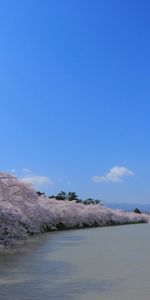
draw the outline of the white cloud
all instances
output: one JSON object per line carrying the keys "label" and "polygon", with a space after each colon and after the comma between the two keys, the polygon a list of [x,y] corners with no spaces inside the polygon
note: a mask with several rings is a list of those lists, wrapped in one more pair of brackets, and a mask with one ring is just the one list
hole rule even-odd
{"label": "white cloud", "polygon": [[15,173],[19,180],[25,183],[33,185],[36,189],[41,187],[46,188],[47,188],[51,187],[54,183],[50,178],[46,176],[42,176],[34,174],[29,168],[25,167],[23,169],[22,167],[20,174],[18,174],[14,168],[12,170],[11,168],[11,173]]}
{"label": "white cloud", "polygon": [[96,183],[105,182],[117,182],[122,180],[124,178],[122,177],[128,176],[132,176],[134,175],[133,171],[130,170],[123,166],[116,166],[112,168],[111,168],[109,172],[106,175],[102,176],[93,176],[91,179],[92,181]]}
{"label": "white cloud", "polygon": [[30,176],[26,176],[20,179],[22,182],[32,184],[37,187],[37,186],[39,187],[43,186],[41,187],[49,187],[53,185],[53,183],[51,179],[49,177],[45,176],[32,175]]}

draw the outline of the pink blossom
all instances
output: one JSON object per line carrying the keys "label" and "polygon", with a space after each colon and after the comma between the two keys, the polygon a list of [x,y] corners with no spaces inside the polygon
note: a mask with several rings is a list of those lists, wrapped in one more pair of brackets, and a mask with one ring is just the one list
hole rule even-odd
{"label": "pink blossom", "polygon": [[55,199],[51,199],[43,197],[39,197],[30,185],[21,182],[11,175],[4,173],[0,173],[0,245],[9,246],[20,244],[31,235],[40,233],[49,230],[77,228],[81,228],[87,226],[104,226],[116,224],[123,224],[141,222],[149,222],[149,217],[145,214],[128,213],[121,210],[113,210],[99,205],[86,205],[72,201],[60,201]]}

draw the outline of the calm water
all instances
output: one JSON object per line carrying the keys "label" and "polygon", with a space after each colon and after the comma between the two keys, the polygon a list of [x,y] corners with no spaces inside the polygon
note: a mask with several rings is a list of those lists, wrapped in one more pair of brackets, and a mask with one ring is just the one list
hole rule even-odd
{"label": "calm water", "polygon": [[16,250],[4,252],[0,251],[0,300],[27,300],[31,299],[42,300],[129,300],[150,300],[150,225],[145,224],[143,225],[135,225],[89,229],[66,231],[45,234],[37,238],[37,237],[27,242],[23,248]]}

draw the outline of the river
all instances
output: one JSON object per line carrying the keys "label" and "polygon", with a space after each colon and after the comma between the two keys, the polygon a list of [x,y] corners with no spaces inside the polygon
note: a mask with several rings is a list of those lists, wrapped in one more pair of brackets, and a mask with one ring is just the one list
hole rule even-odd
{"label": "river", "polygon": [[62,231],[44,234],[28,240],[22,248],[10,250],[0,251],[0,300],[29,300],[33,299],[40,300],[135,300],[150,300],[150,225],[146,224],[140,225],[130,225],[76,230]]}

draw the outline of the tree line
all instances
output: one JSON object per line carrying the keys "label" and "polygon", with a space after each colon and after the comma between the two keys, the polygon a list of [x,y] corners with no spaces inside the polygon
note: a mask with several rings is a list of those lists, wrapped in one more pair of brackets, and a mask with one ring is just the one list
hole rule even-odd
{"label": "tree line", "polygon": [[[63,191],[61,191],[56,195],[51,195],[47,197],[51,199],[54,198],[57,200],[64,201],[68,200],[69,201],[75,201],[77,203],[83,203],[84,205],[88,205],[92,204],[95,205],[99,204],[102,205],[102,201],[98,199],[88,198],[84,200],[80,199],[79,198],[77,194],[75,193],[77,192],[69,192],[67,193]],[[43,192],[37,191],[38,196],[41,196],[46,197],[45,193]]]}

